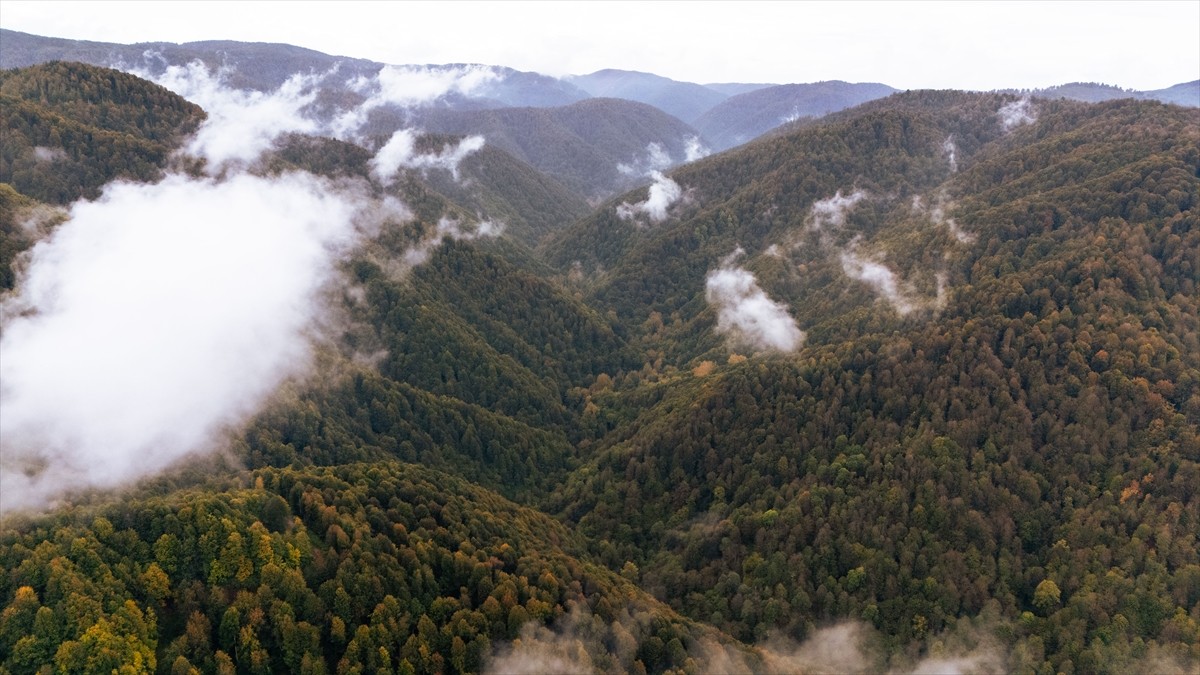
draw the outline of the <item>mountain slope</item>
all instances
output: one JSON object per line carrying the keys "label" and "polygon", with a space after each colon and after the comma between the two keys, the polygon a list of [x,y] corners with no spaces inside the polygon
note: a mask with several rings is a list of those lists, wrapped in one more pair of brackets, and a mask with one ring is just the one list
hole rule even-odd
{"label": "mountain slope", "polygon": [[794,84],[770,86],[735,95],[713,107],[694,121],[696,127],[720,151],[746,142],[786,122],[805,117],[817,117],[894,93],[895,89],[882,84],[830,81],[807,84]]}
{"label": "mountain slope", "polygon": [[[198,60],[214,71],[221,70],[229,87],[272,92],[295,74],[328,74],[323,84],[330,93],[345,97],[352,81],[359,76],[369,78],[378,74],[385,64],[362,59],[331,55],[287,44],[242,42],[215,40],[179,44],[159,42],[128,45],[71,40],[38,36],[0,28],[0,69],[30,66],[56,60],[77,61],[98,66],[142,70],[157,74],[168,66],[181,66]],[[476,66],[488,70],[491,76],[485,86],[470,95],[447,98],[451,105],[472,109],[484,107],[565,105],[588,97],[585,92],[556,78],[497,66]],[[464,67],[459,63],[439,66],[404,66],[419,70],[446,71]]]}
{"label": "mountain slope", "polygon": [[693,83],[680,82],[648,73],[607,69],[585,75],[571,76],[566,79],[595,97],[606,98],[621,98],[641,102],[656,107],[673,116],[690,123],[702,114],[727,98],[728,94]]}
{"label": "mountain slope", "polygon": [[[445,474],[411,465],[388,462],[314,470],[267,469],[162,495],[142,493],[118,504],[78,511],[88,521],[35,520],[26,532],[6,532],[0,540],[0,595],[8,599],[0,642],[4,668],[23,673],[50,663],[65,671],[129,668],[139,672],[244,669],[265,672],[323,672],[381,668],[406,672],[476,672],[520,658],[616,670],[697,667],[682,643],[732,641],[680,617],[616,575],[587,561],[579,538],[549,518]],[[537,638],[556,625],[575,625],[564,640],[578,640],[576,649],[555,646],[552,634],[540,647]],[[526,650],[510,655],[499,646],[523,636]]]}
{"label": "mountain slope", "polygon": [[[649,167],[660,168],[682,162],[686,158],[690,141],[697,138],[696,131],[679,120],[645,104],[617,99],[590,99],[567,106],[552,108],[511,108],[475,111],[422,110],[410,120],[430,132],[462,135],[477,134],[574,190],[589,197],[601,197],[635,184]],[[370,130],[381,134],[401,125],[400,119]],[[629,171],[621,172],[620,165],[626,165]]]}
{"label": "mountain slope", "polygon": [[1132,98],[1140,100],[1153,100],[1193,107],[1200,107],[1200,81],[1193,81],[1158,90],[1141,91],[1130,89],[1125,89],[1107,84],[1075,82],[1032,91],[1033,96],[1045,98],[1062,98],[1090,102],[1098,102],[1126,98]]}
{"label": "mountain slope", "polygon": [[[1139,659],[1166,646],[1183,670],[1196,661],[1197,500],[1188,487],[1200,472],[1200,378],[1197,205],[1200,127],[1188,110],[1148,102],[1041,103],[1035,121],[1002,133],[995,111],[1007,100],[995,96],[916,92],[877,102],[815,127],[703,162],[673,176],[705,194],[702,172],[738,175],[738,166],[778,167],[778,157],[845,168],[840,190],[858,186],[868,192],[839,225],[824,220],[825,236],[805,224],[811,202],[789,207],[793,182],[770,183],[770,172],[747,172],[740,192],[774,217],[683,215],[676,230],[736,236],[768,296],[784,304],[808,333],[808,344],[795,354],[769,354],[687,372],[662,369],[653,385],[626,383],[633,422],[612,435],[552,503],[590,539],[607,538],[596,550],[612,565],[629,558],[646,570],[642,582],[679,610],[747,640],[770,629],[803,633],[804,623],[858,615],[901,644],[992,607],[1013,623],[1010,667],[1147,670]],[[851,278],[850,255],[868,256],[895,275],[893,291],[930,297],[930,305],[905,312],[876,285]],[[958,173],[927,164],[950,133],[965,143],[973,128],[974,150],[958,155]],[[710,318],[645,337],[661,351],[716,322]],[[945,295],[920,290],[922,271],[940,266],[947,278]],[[683,296],[660,309],[685,321],[704,301]],[[841,139],[843,158],[796,151],[833,138]],[[913,202],[913,195],[944,200],[940,217]],[[906,183],[884,180],[907,160]],[[625,410],[620,391],[600,403]],[[972,240],[949,236],[949,218]],[[784,176],[804,181],[795,164]],[[698,297],[705,280],[691,276]],[[773,240],[778,251],[757,256]]]}
{"label": "mountain slope", "polygon": [[176,142],[195,129],[204,116],[203,110],[165,89],[125,73],[83,65],[58,62],[16,70],[0,71],[0,115],[6,132],[0,142],[0,182],[11,183],[18,191],[42,201],[64,204],[81,197],[96,198],[100,186],[118,177],[146,182],[159,176]]}

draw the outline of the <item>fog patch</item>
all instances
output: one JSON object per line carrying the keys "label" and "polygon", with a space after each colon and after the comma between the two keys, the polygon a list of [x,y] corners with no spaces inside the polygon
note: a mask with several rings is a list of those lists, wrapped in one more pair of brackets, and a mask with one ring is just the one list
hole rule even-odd
{"label": "fog patch", "polygon": [[394,278],[402,278],[413,268],[426,262],[446,238],[456,241],[468,241],[484,238],[492,238],[500,236],[505,228],[504,223],[490,220],[481,220],[469,226],[454,218],[442,217],[436,226],[423,236],[418,243],[410,247],[399,258],[386,258],[375,260]]}
{"label": "fog patch", "polygon": [[953,217],[947,216],[947,211],[953,207],[953,203],[944,189],[940,190],[935,197],[933,205],[927,210],[919,196],[914,196],[912,204],[914,212],[925,215],[936,225],[946,227],[948,232],[958,243],[965,244],[975,243],[978,236],[961,228]]}
{"label": "fog patch", "polygon": [[707,273],[705,294],[706,301],[717,309],[718,317],[716,331],[726,336],[732,344],[762,351],[793,351],[803,344],[806,335],[798,327],[784,305],[771,300],[759,286],[753,273],[733,263],[745,252],[739,247],[734,253],[723,261],[720,267]]}
{"label": "fog patch", "polygon": [[33,149],[33,154],[36,161],[40,163],[50,163],[62,160],[67,158],[67,154],[64,149],[55,147],[35,146]]}
{"label": "fog patch", "polygon": [[632,204],[624,202],[617,206],[616,213],[620,219],[630,221],[637,221],[640,215],[644,215],[653,223],[659,223],[667,219],[669,215],[669,209],[683,197],[683,190],[680,185],[670,178],[658,171],[650,172],[655,182],[648,188],[648,196],[645,201]]}
{"label": "fog patch", "polygon": [[415,149],[417,133],[410,129],[402,129],[393,133],[389,140],[378,150],[370,162],[372,175],[384,185],[392,184],[401,168],[424,170],[438,169],[450,172],[455,180],[459,180],[459,165],[461,161],[484,146],[485,142],[483,137],[478,135],[465,137],[456,144],[445,144],[440,152],[419,154]]}
{"label": "fog patch", "polygon": [[863,254],[860,250],[859,239],[855,238],[838,256],[843,271],[848,277],[866,284],[901,316],[906,316],[922,304],[913,298],[911,289],[903,287],[897,275],[887,266],[875,257]]}
{"label": "fog patch", "polygon": [[951,172],[957,172],[958,168],[957,157],[957,147],[953,140],[953,135],[949,135],[942,143],[942,150],[947,159]]}
{"label": "fog patch", "polygon": [[1036,121],[1036,112],[1033,108],[1030,98],[1026,96],[1018,100],[1003,105],[997,112],[1004,130],[1008,131],[1016,127]]}
{"label": "fog patch", "polygon": [[656,142],[652,142],[647,145],[644,154],[636,157],[629,163],[618,163],[617,168],[619,172],[626,176],[635,177],[651,176],[669,167],[674,163],[664,146]]}
{"label": "fog patch", "polygon": [[315,99],[323,76],[298,74],[292,76],[274,92],[230,89],[225,83],[227,72],[223,70],[211,71],[201,61],[194,61],[184,66],[168,66],[158,75],[134,69],[130,73],[153,81],[203,108],[208,116],[184,147],[184,153],[207,160],[206,171],[213,176],[231,167],[244,168],[274,146],[277,140],[286,133],[317,133],[322,125],[306,114],[306,109]]}
{"label": "fog patch", "polygon": [[340,138],[353,137],[365,124],[372,111],[387,106],[407,108],[430,104],[450,94],[469,96],[491,83],[501,79],[493,67],[480,65],[433,66],[389,66],[384,66],[375,76],[359,76],[348,83],[350,90],[367,97],[362,104],[339,115],[332,125],[333,133]]}
{"label": "fog patch", "polygon": [[685,150],[685,162],[693,162],[708,156],[711,154],[711,150],[702,143],[698,136],[692,136],[686,139]]}
{"label": "fog patch", "polygon": [[810,228],[819,231],[839,228],[844,225],[849,211],[858,203],[868,196],[863,190],[856,190],[845,196],[839,189],[834,196],[814,202],[810,210],[809,223]]}

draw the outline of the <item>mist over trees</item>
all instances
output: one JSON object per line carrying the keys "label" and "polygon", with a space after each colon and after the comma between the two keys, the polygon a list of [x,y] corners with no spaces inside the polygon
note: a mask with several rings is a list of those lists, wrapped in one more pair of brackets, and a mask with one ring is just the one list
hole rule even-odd
{"label": "mist over trees", "polygon": [[[702,159],[686,150],[691,128],[641,104],[593,100],[545,109],[353,108],[338,133],[310,90],[252,90],[215,79],[224,115],[281,104],[299,123],[268,136],[254,156],[222,163],[195,142],[204,129],[227,141],[219,116],[152,82],[107,68],[60,62],[0,72],[0,275],[3,282],[0,561],[0,668],[8,672],[687,672],[1193,672],[1200,661],[1200,215],[1200,127],[1193,108],[1129,98],[1092,103],[1009,93],[907,91],[785,126],[763,138]],[[122,451],[126,431],[147,432],[150,403],[186,403],[181,387],[198,397],[169,429],[197,428],[197,439],[152,433]],[[74,341],[26,340],[69,314],[74,285],[100,293]],[[186,335],[156,331],[151,307],[197,322]],[[600,171],[642,187],[608,197],[593,191]],[[107,412],[102,426],[66,415],[74,405]],[[243,397],[204,383],[262,384],[262,393]],[[17,504],[9,485],[37,485],[36,502]],[[132,468],[114,481],[96,479],[122,456]],[[106,389],[85,389],[87,372],[105,372]],[[201,426],[207,400],[231,406]],[[287,368],[249,366],[283,356]]]}

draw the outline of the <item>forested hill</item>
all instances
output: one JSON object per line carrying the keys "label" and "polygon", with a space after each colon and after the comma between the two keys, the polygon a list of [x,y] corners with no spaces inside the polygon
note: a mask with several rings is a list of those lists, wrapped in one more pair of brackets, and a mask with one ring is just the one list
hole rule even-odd
{"label": "forested hill", "polygon": [[692,122],[714,145],[716,149],[723,150],[748,142],[785,123],[803,118],[818,117],[895,93],[895,89],[887,85],[875,83],[850,83],[839,81],[779,85],[760,88],[732,96],[707,110]]}
{"label": "forested hill", "polygon": [[689,144],[703,144],[698,132],[681,121],[649,105],[620,99],[589,99],[566,106],[550,108],[507,108],[475,111],[421,110],[414,115],[415,121],[431,132],[455,134],[481,134],[493,143],[587,197],[605,197],[635,185],[653,170],[675,165],[687,160]]}
{"label": "forested hill", "polygon": [[[323,325],[313,327],[311,374],[293,377],[212,445],[163,473],[117,491],[73,490],[43,513],[6,513],[0,524],[0,670],[7,672],[540,672],[1195,672],[1200,656],[1200,213],[1200,123],[1192,109],[1133,99],[1089,104],[997,93],[910,91],[782,128],[771,137],[665,172],[648,151],[686,153],[686,124],[641,104],[593,99],[561,108],[436,113],[410,139],[406,170],[383,176],[375,150],[391,129],[361,144],[291,133],[236,175],[260,187],[301,177],[387,213],[332,262]],[[146,190],[204,113],[141,79],[72,63],[0,73],[7,161],[70,130],[154,150],[138,185]],[[46,238],[70,212],[45,206],[93,194],[126,163],[106,146],[61,139],[57,147],[96,181],[48,171],[0,173],[1,254],[7,285],[22,284],[20,250]],[[620,162],[648,184],[589,209],[577,193]],[[449,169],[437,153],[461,143],[467,120],[487,141]],[[203,189],[234,178],[205,174],[200,159],[180,162],[175,180]],[[5,340],[14,322],[39,318],[5,296]],[[54,461],[14,465],[6,454],[2,471],[54,472]]]}
{"label": "forested hill", "polygon": [[[1005,618],[1015,666],[1043,661],[1056,671],[1132,670],[1156,644],[1195,663],[1200,602],[1196,535],[1200,506],[1191,487],[1200,477],[1200,315],[1199,126],[1192,110],[1127,100],[1097,105],[1035,100],[1023,124],[1006,129],[997,113],[1015,102],[1007,96],[915,92],[882,100],[808,128],[682,169],[671,177],[696,197],[669,221],[640,229],[602,213],[579,226],[578,237],[599,243],[595,296],[645,331],[645,343],[696,367],[693,371],[645,369],[656,392],[554,498],[552,508],[577,525],[611,566],[632,559],[643,572],[641,580],[682,612],[752,641],[771,629],[803,633],[805,623],[860,616],[900,643],[947,628],[962,616],[995,611]],[[705,285],[738,244],[747,252],[737,263],[781,307],[808,337],[793,355],[754,344],[754,323],[718,337],[723,319]],[[841,190],[841,221],[832,218],[833,197]]]}
{"label": "forested hill", "polygon": [[6,131],[0,143],[0,180],[37,199],[62,205],[81,197],[95,198],[100,186],[118,177],[148,181],[160,175],[170,150],[205,117],[202,110],[168,90],[125,73],[73,63],[57,62],[22,69],[0,71],[0,120]]}

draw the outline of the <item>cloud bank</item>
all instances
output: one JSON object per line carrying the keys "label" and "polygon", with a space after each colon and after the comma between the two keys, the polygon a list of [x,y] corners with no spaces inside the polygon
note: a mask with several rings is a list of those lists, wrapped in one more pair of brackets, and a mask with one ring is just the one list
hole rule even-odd
{"label": "cloud bank", "polygon": [[890,304],[899,315],[905,316],[917,308],[918,304],[908,297],[908,293],[902,290],[896,274],[884,264],[858,253],[857,244],[853,243],[840,253],[839,258],[844,273],[851,278],[863,282]]}
{"label": "cloud bank", "polygon": [[[310,350],[308,334],[322,310],[318,292],[335,277],[335,263],[389,213],[353,185],[337,184],[302,172],[271,178],[242,174],[219,180],[172,175],[156,185],[110,184],[98,201],[75,203],[69,219],[34,249],[18,293],[6,301],[0,364],[3,459],[0,488],[3,509],[41,506],[62,490],[86,486],[108,487],[164,469],[183,457],[210,449],[223,429],[246,419],[282,381],[306,368]],[[406,215],[393,203],[391,215]]]}
{"label": "cloud bank", "polygon": [[793,351],[803,344],[805,336],[783,305],[770,299],[759,286],[753,274],[743,268],[733,265],[733,261],[743,253],[740,247],[735,253],[726,259],[720,267],[707,275],[705,293],[706,301],[718,310],[717,332],[728,336],[732,343],[764,351]]}
{"label": "cloud bank", "polygon": [[947,161],[950,167],[951,172],[957,172],[958,168],[957,157],[957,147],[953,140],[953,135],[946,137],[942,144],[942,149],[947,158]]}

